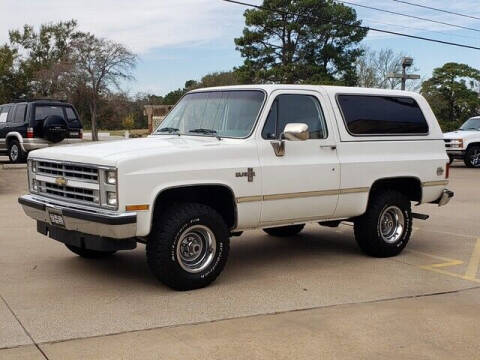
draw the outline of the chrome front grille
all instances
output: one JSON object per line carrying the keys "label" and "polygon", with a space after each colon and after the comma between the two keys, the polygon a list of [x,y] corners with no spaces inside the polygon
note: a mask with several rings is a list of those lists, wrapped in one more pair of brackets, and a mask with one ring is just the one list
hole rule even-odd
{"label": "chrome front grille", "polygon": [[83,202],[92,203],[98,204],[99,200],[98,191],[94,190],[74,187],[68,186],[62,186],[55,184],[42,181],[38,181],[39,192],[47,194],[52,196],[61,197],[65,199],[74,200]]}
{"label": "chrome front grille", "polygon": [[29,189],[32,194],[40,195],[44,197],[61,200],[65,202],[114,210],[118,210],[117,185],[117,169],[113,167],[100,165],[94,165],[70,162],[64,162],[53,160],[29,158],[28,163]]}
{"label": "chrome front grille", "polygon": [[99,172],[98,168],[83,166],[84,165],[67,164],[54,162],[42,161],[38,161],[37,166],[37,174],[58,177],[62,177],[68,179],[98,183],[99,181]]}
{"label": "chrome front grille", "polygon": [[100,186],[101,174],[99,168],[81,164],[56,162],[45,160],[32,160],[30,169],[33,182],[36,187],[35,193],[48,197],[60,199],[66,201],[87,205],[101,206]]}

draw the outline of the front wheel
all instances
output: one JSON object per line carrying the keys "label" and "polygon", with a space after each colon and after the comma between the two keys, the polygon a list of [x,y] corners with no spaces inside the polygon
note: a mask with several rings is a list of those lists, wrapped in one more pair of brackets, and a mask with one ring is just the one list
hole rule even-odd
{"label": "front wheel", "polygon": [[373,194],[368,206],[366,213],[354,221],[354,232],[356,240],[363,252],[371,256],[380,257],[389,257],[398,255],[405,247],[409,240],[412,229],[412,225],[411,204],[409,199],[399,192],[391,190],[380,190]]}
{"label": "front wheel", "polygon": [[146,248],[148,265],[153,274],[164,284],[176,290],[191,290],[207,286],[217,278],[225,266],[229,251],[229,232],[224,220],[217,211],[206,205],[194,203],[180,203],[173,205],[161,213],[158,219],[154,221],[153,228],[149,237]]}
{"label": "front wheel", "polygon": [[480,146],[476,145],[472,146],[471,146],[466,150],[464,161],[466,166],[470,168],[480,168]]}

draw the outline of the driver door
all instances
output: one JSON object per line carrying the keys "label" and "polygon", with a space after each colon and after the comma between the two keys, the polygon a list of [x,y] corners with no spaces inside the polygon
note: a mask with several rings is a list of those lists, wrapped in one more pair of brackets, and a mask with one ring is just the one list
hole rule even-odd
{"label": "driver door", "polygon": [[[332,124],[328,120],[331,116],[327,101],[320,93],[313,91],[277,91],[270,96],[270,111],[263,128],[260,143],[260,158],[262,169],[262,180],[263,198],[261,216],[261,225],[274,225],[281,222],[298,222],[331,217],[334,213],[338,202],[340,182],[340,170]],[[309,126],[309,140],[295,141],[284,140],[284,155],[280,156],[276,154],[272,145],[279,137],[288,123],[303,123]]]}

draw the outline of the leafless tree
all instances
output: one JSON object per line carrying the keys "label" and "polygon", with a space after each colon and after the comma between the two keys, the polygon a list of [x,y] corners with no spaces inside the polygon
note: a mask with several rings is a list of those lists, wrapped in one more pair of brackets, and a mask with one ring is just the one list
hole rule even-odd
{"label": "leafless tree", "polygon": [[[397,78],[390,78],[387,76],[391,73],[402,73],[402,59],[406,56],[403,52],[396,53],[391,49],[382,49],[377,52],[367,48],[364,48],[364,55],[358,59],[356,65],[358,81],[359,86],[363,87],[384,88],[396,89],[400,87],[401,83],[401,79]],[[419,81],[415,81],[409,80],[408,85],[409,90],[416,90],[419,86]],[[417,71],[417,68],[407,68],[407,73]]]}
{"label": "leafless tree", "polygon": [[91,118],[92,134],[92,140],[98,141],[97,115],[98,111],[98,102],[100,97],[109,93],[112,88],[120,89],[120,85],[121,81],[134,79],[132,72],[136,64],[137,56],[120,44],[109,40],[96,38],[94,35],[88,33],[81,36],[73,42],[71,58],[75,65],[71,80],[75,87],[84,89],[88,101]]}

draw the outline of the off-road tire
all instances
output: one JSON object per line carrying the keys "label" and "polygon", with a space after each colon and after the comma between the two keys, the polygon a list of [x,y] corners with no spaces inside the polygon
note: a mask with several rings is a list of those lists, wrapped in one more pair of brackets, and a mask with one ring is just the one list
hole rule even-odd
{"label": "off-road tire", "polygon": [[84,258],[91,259],[95,259],[108,257],[114,254],[117,251],[100,251],[88,249],[81,248],[76,246],[65,244],[65,245],[69,250],[78,255]]}
{"label": "off-road tire", "polygon": [[465,165],[469,168],[480,168],[480,163],[479,161],[476,165],[472,164],[472,157],[473,157],[475,153],[479,153],[480,151],[480,146],[476,145],[473,145],[468,148],[465,154],[464,161]]}
{"label": "off-road tire", "polygon": [[[202,288],[213,282],[223,270],[227,261],[230,246],[229,231],[223,218],[216,210],[206,205],[195,203],[176,203],[156,214],[151,233],[147,241],[146,252],[148,265],[151,271],[158,280],[175,290],[184,291]],[[189,229],[196,226],[202,226],[207,228],[213,233],[216,248],[213,258],[207,267],[199,272],[193,273],[184,269],[177,251],[182,235]]]}
{"label": "off-road tire", "polygon": [[11,163],[23,163],[26,161],[27,157],[27,153],[23,151],[18,140],[12,140],[9,142],[8,151],[8,155]]}
{"label": "off-road tire", "polygon": [[[365,214],[354,220],[354,233],[357,242],[362,251],[368,255],[382,258],[395,256],[401,253],[409,241],[412,229],[412,225],[411,204],[408,198],[399,192],[392,190],[377,190],[371,197]],[[398,240],[392,243],[385,242],[382,237],[381,232],[380,217],[383,211],[392,206],[399,208],[404,217],[404,223],[403,231]]]}
{"label": "off-road tire", "polygon": [[271,228],[264,228],[263,231],[269,235],[271,236],[280,237],[288,237],[296,235],[301,232],[304,228],[305,224],[297,224],[299,225],[294,225],[286,226]]}

